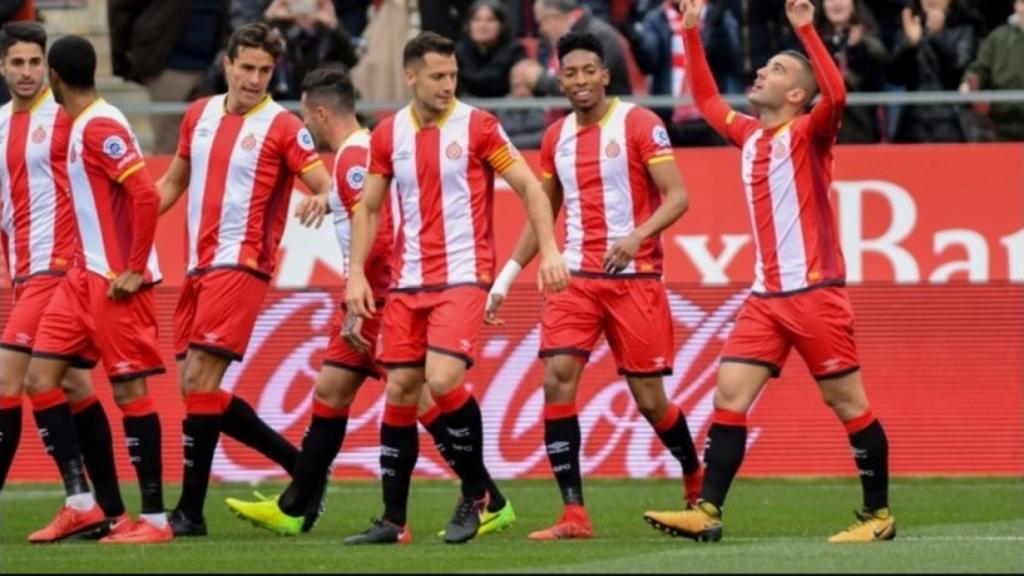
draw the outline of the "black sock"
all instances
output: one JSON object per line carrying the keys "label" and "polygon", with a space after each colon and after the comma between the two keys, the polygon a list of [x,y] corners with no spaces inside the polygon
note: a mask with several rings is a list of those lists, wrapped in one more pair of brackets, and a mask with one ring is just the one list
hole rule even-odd
{"label": "black sock", "polygon": [[311,496],[319,491],[331,464],[342,446],[347,426],[347,410],[336,410],[324,405],[319,405],[314,399],[314,412],[311,423],[304,438],[292,481],[279,498],[279,506],[282,511],[291,516],[303,516]]}
{"label": "black sock", "polygon": [[[0,491],[2,489],[18,448],[22,427],[22,417],[21,396],[10,399],[10,406],[6,407],[0,404]],[[8,400],[8,397],[0,398],[0,403]]]}
{"label": "black sock", "polygon": [[700,464],[695,445],[690,434],[685,416],[676,406],[671,405],[668,412],[661,422],[653,423],[655,430],[663,444],[680,463],[684,474],[692,474],[700,469]]}
{"label": "black sock", "polygon": [[76,404],[73,411],[74,423],[80,448],[88,475],[94,487],[96,501],[109,519],[121,516],[126,511],[120,490],[115,461],[112,434],[108,418],[102,405],[94,395]]}
{"label": "black sock", "polygon": [[704,458],[705,462],[704,481],[700,499],[709,502],[721,509],[732,482],[739,469],[745,454],[747,431],[745,415],[722,410],[715,411],[706,442]]}
{"label": "black sock", "polygon": [[232,394],[222,415],[222,432],[227,435],[256,450],[280,466],[291,475],[294,475],[295,466],[299,453],[298,449],[260,418],[253,408],[247,402]]}
{"label": "black sock", "polygon": [[849,439],[862,484],[864,509],[872,511],[888,507],[888,444],[886,435],[879,421],[871,417],[870,422],[867,426],[849,435]]}
{"label": "black sock", "polygon": [[182,511],[186,517],[195,522],[203,521],[203,509],[210,478],[213,457],[220,434],[222,422],[219,393],[191,393],[186,396],[186,401],[188,413],[183,423],[184,465],[182,492],[176,508]]}
{"label": "black sock", "polygon": [[419,445],[415,406],[394,406],[386,403],[384,418],[381,426],[380,437],[381,452],[380,462],[384,503],[385,507],[384,518],[399,526],[404,526],[407,521],[407,506],[411,477],[418,457]]}
{"label": "black sock", "polygon": [[481,412],[475,399],[465,388],[460,386],[435,399],[442,410],[449,436],[449,444],[453,458],[456,462],[455,470],[461,480],[463,498],[477,500],[485,497],[487,489],[487,479],[489,475],[483,460],[483,437]]}
{"label": "black sock", "polygon": [[584,505],[582,482],[580,465],[581,433],[577,414],[574,405],[545,405],[544,412],[545,421],[544,430],[544,439],[549,461],[561,493],[564,505]]}
{"label": "black sock", "polygon": [[33,413],[41,439],[47,451],[55,461],[62,477],[66,494],[70,496],[89,492],[89,487],[86,479],[84,466],[69,405],[65,399],[63,390],[58,388],[32,397],[34,408]]}
{"label": "black sock", "polygon": [[[435,406],[434,410],[423,415],[420,420],[431,436],[438,451],[454,472],[459,473],[455,470],[456,462],[451,454],[450,439],[443,413]],[[506,500],[498,487],[487,472],[486,481],[486,488],[488,496],[487,510],[491,512],[496,512],[502,509],[506,504]]]}
{"label": "black sock", "polygon": [[159,417],[155,410],[150,397],[145,397],[122,407],[124,411],[123,424],[127,446],[131,462],[136,471],[141,497],[141,513],[146,514],[155,514],[164,512],[162,481],[161,427]]}

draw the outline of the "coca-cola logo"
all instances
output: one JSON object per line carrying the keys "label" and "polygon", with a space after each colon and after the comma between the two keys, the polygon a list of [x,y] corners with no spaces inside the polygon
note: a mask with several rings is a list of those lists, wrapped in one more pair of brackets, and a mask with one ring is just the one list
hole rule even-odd
{"label": "coca-cola logo", "polygon": [[[337,309],[337,300],[326,292],[288,292],[266,306],[257,322],[246,357],[227,372],[222,387],[248,400],[266,422],[298,444],[309,421],[313,388],[327,342],[330,319]],[[497,478],[550,475],[543,440],[543,367],[537,356],[540,328],[535,319],[516,321],[484,332],[477,366],[467,373],[466,382],[482,404],[487,464]],[[678,463],[636,408],[624,378],[618,375],[607,343],[602,342],[592,353],[576,400],[584,442],[580,465],[585,474],[643,477],[680,474]],[[747,293],[724,288],[711,300],[694,301],[678,290],[668,291],[676,333],[675,356],[668,358],[674,373],[663,380],[670,400],[684,409],[694,438],[702,439],[711,415],[718,353],[731,327],[731,321]],[[384,405],[383,384],[368,379],[352,407],[345,444],[335,461],[336,472],[351,476],[376,477],[379,473],[379,425]],[[251,450],[232,441],[221,442],[215,455],[214,474],[227,481],[253,481],[285,475],[280,468],[255,456]],[[434,449],[423,449],[416,469],[421,475],[450,477],[448,468]],[[540,306],[540,297],[528,289],[515,290],[511,296],[526,305]],[[757,440],[759,428],[750,429],[749,444]]]}

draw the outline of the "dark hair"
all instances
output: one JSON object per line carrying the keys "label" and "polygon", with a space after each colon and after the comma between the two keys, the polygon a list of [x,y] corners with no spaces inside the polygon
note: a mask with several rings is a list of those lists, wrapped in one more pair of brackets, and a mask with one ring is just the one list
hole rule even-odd
{"label": "dark hair", "polygon": [[48,63],[51,70],[55,72],[63,83],[73,89],[83,90],[94,88],[97,63],[97,58],[95,50],[91,43],[81,36],[69,35],[61,38],[54,42],[50,48],[48,55]]}
{"label": "dark hair", "polygon": [[253,22],[240,27],[233,32],[228,42],[227,52],[228,58],[233,62],[242,48],[256,48],[268,53],[276,61],[284,50],[284,42],[279,31],[261,22]]}
{"label": "dark hair", "polygon": [[591,52],[597,55],[603,66],[605,57],[603,45],[598,37],[592,33],[586,32],[575,31],[567,33],[560,38],[557,44],[557,53],[560,62],[569,53],[576,50],[581,50]]}
{"label": "dark hair", "polygon": [[466,26],[466,37],[469,37],[468,31],[470,23],[477,13],[482,9],[489,9],[499,23],[500,27],[498,38],[499,43],[508,39],[510,35],[508,28],[508,11],[504,4],[498,0],[476,0],[469,8],[465,22]]}
{"label": "dark hair", "polygon": [[812,63],[804,53],[791,49],[780,51],[779,54],[791,57],[798,61],[809,79],[809,86],[808,103],[812,100],[817,91],[817,86]]}
{"label": "dark hair", "polygon": [[555,10],[563,14],[567,14],[581,7],[579,0],[541,0],[541,4],[545,7],[549,9]]}
{"label": "dark hair", "polygon": [[302,90],[308,99],[312,98],[328,100],[337,111],[350,114],[355,112],[355,89],[349,74],[342,66],[325,66],[313,70],[304,77],[302,84]]}
{"label": "dark hair", "polygon": [[[864,2],[864,0],[853,0],[853,11],[849,23],[850,26],[862,26],[867,34],[875,34],[878,29],[877,23],[870,9]],[[830,36],[836,33],[835,26],[828,19],[824,9],[824,0],[816,1],[814,20],[815,27],[824,40],[827,42]]]}
{"label": "dark hair", "polygon": [[432,32],[422,32],[407,43],[404,48],[403,55],[403,67],[408,67],[415,62],[422,61],[427,53],[436,53],[445,56],[454,56],[455,52],[455,45],[453,41],[439,34]]}
{"label": "dark hair", "polygon": [[46,52],[47,35],[44,27],[40,23],[19,21],[9,23],[4,26],[2,37],[2,41],[0,41],[0,58],[6,57],[8,50],[19,42],[37,44],[44,53]]}

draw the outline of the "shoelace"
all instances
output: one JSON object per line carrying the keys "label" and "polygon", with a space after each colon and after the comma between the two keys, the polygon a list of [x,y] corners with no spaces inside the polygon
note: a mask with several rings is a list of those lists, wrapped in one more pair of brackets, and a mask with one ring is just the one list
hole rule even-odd
{"label": "shoelace", "polygon": [[874,516],[865,513],[861,511],[854,511],[855,515],[857,516],[858,520],[850,525],[847,529],[846,532],[852,531],[860,527],[865,525],[869,522],[874,519]]}
{"label": "shoelace", "polygon": [[477,503],[471,500],[460,499],[460,500],[452,520],[457,523],[463,523],[477,515]]}

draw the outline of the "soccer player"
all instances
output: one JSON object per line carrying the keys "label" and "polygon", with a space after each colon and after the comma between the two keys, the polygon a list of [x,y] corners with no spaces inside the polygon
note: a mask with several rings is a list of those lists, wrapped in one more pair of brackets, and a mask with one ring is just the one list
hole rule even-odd
{"label": "soccer player", "polygon": [[164,512],[160,421],[147,388],[146,377],[165,372],[158,348],[153,285],[161,280],[154,244],[159,199],[132,131],[124,115],[97,95],[95,87],[96,54],[90,42],[78,36],[65,36],[53,44],[48,55],[50,84],[57,102],[62,105],[71,122],[67,158],[67,175],[78,231],[73,262],[50,301],[39,324],[25,382],[42,440],[60,470],[68,500],[49,526],[28,536],[31,542],[54,542],[102,522],[104,517],[86,482],[70,409],[60,385],[70,366],[91,367],[101,358],[112,385],[115,402],[121,408],[130,459],[136,471],[142,498],[142,514],[137,522],[122,522],[112,527],[102,543],[122,544],[166,542],[174,538]]}
{"label": "soccer player", "polygon": [[[259,526],[280,534],[293,535],[300,532],[302,516],[343,443],[349,409],[362,383],[368,378],[380,379],[381,373],[374,359],[383,305],[391,279],[391,259],[394,243],[390,204],[383,204],[381,212],[381,221],[366,264],[366,272],[378,309],[373,318],[367,321],[339,310],[332,325],[330,341],[314,392],[312,421],[305,436],[293,480],[278,499],[249,502],[228,498],[227,503],[237,514]],[[333,172],[334,184],[328,199],[334,221],[337,239],[344,255],[349,254],[351,214],[359,204],[369,156],[369,132],[361,128],[355,115],[355,90],[347,73],[340,68],[322,68],[308,74],[303,80],[302,107],[305,122],[315,139],[336,153]],[[420,421],[432,435],[443,455],[450,459],[450,441],[444,419],[429,393],[422,387],[418,412]],[[482,521],[478,535],[504,530],[515,521],[514,511],[488,477],[489,510]],[[359,347],[349,344],[342,336],[343,330],[359,338]],[[297,208],[297,216],[302,217],[307,209],[308,200]]]}
{"label": "soccer player", "polygon": [[[0,144],[0,239],[7,262],[14,293],[13,306],[0,339],[0,489],[2,489],[18,446],[22,429],[22,400],[23,382],[35,341],[36,330],[46,307],[74,258],[77,229],[67,185],[66,154],[70,122],[44,82],[47,69],[45,58],[46,31],[38,22],[17,22],[6,25],[0,45],[0,65],[13,100],[0,110],[0,134],[7,135]],[[107,520],[91,537],[104,536],[110,525],[127,519],[118,484],[110,426],[105,411],[94,394],[87,371],[70,367],[61,386],[67,394],[88,476]]]}
{"label": "soccer player", "polygon": [[[175,350],[187,414],[182,428],[185,441],[183,492],[170,517],[176,536],[204,536],[207,532],[203,511],[215,447],[221,431],[260,451],[292,474],[299,451],[261,419],[247,402],[220,389],[221,381],[231,362],[242,360],[273,273],[296,174],[314,193],[302,222],[319,225],[328,207],[323,203],[332,182],[315,149],[313,138],[300,119],[269,98],[267,89],[284,44],[279,34],[260,22],[239,27],[231,36],[223,64],[229,92],[197,101],[189,107],[182,123],[178,151],[160,182],[161,212],[167,211],[188,188],[188,272],[175,315]],[[316,505],[307,515],[307,530],[317,516],[320,499],[316,497]]]}
{"label": "soccer player", "polygon": [[[847,98],[842,75],[813,27],[814,8],[810,0],[786,0],[786,15],[810,58],[789,50],[776,55],[760,70],[748,98],[759,119],[733,112],[719,95],[701,45],[697,24],[703,0],[683,0],[685,42],[696,103],[711,127],[743,151],[741,175],[746,188],[757,253],[754,284],[722,352],[714,404],[715,409],[705,452],[705,477],[699,504],[681,512],[649,512],[644,516],[653,526],[673,535],[716,542],[722,535],[722,510],[729,487],[742,462],[746,445],[746,414],[768,380],[779,375],[790,349],[795,347],[805,361],[826,402],[844,424],[861,478],[864,505],[854,525],[830,538],[829,542],[865,542],[893,539],[896,525],[888,504],[888,443],[882,427],[871,411],[860,374],[854,338],[854,316],[844,285],[844,262],[828,197],[833,163],[832,153]],[[819,88],[822,96],[809,114],[802,113]]]}
{"label": "soccer player", "polygon": [[[661,281],[663,254],[659,234],[687,211],[688,199],[664,125],[652,111],[605,97],[609,76],[600,39],[589,33],[572,32],[557,42],[561,88],[573,106],[573,113],[549,126],[541,143],[542,183],[556,214],[564,202],[566,209],[567,239],[563,253],[573,277],[566,292],[546,298],[542,315],[542,341],[539,354],[545,364],[545,439],[549,460],[565,504],[563,514],[552,527],[529,534],[531,540],[592,539],[593,527],[584,504],[579,456],[582,445],[575,401],[584,366],[603,332],[639,409],[683,468],[685,498],[695,501],[700,487],[700,465],[684,414],[666,398],[662,377],[671,373],[673,326],[667,295]],[[536,255],[537,243],[532,230],[526,229],[493,289],[487,315],[488,323],[498,323],[496,312],[517,273]]]}
{"label": "soccer player", "polygon": [[[462,495],[443,536],[448,543],[464,543],[476,535],[485,506],[487,470],[484,463],[481,414],[476,400],[463,384],[464,373],[474,362],[488,288],[494,279],[493,210],[494,176],[498,172],[523,199],[541,245],[541,285],[554,292],[563,290],[569,275],[555,244],[550,205],[536,180],[493,116],[454,99],[458,69],[452,41],[428,31],[407,42],[403,52],[404,80],[412,95],[412,103],[380,123],[371,136],[369,170],[359,208],[353,212],[351,259],[346,297],[349,314],[372,320],[377,305],[364,267],[390,185],[394,182],[399,224],[391,287],[384,308],[378,357],[387,370],[386,404],[381,430],[381,467],[385,509],[383,517],[362,534],[346,539],[348,543],[394,543],[409,539],[406,512],[410,480],[418,454],[416,407],[424,381],[441,409],[450,432],[456,471],[462,482]],[[351,344],[360,345],[355,333],[347,334]]]}

